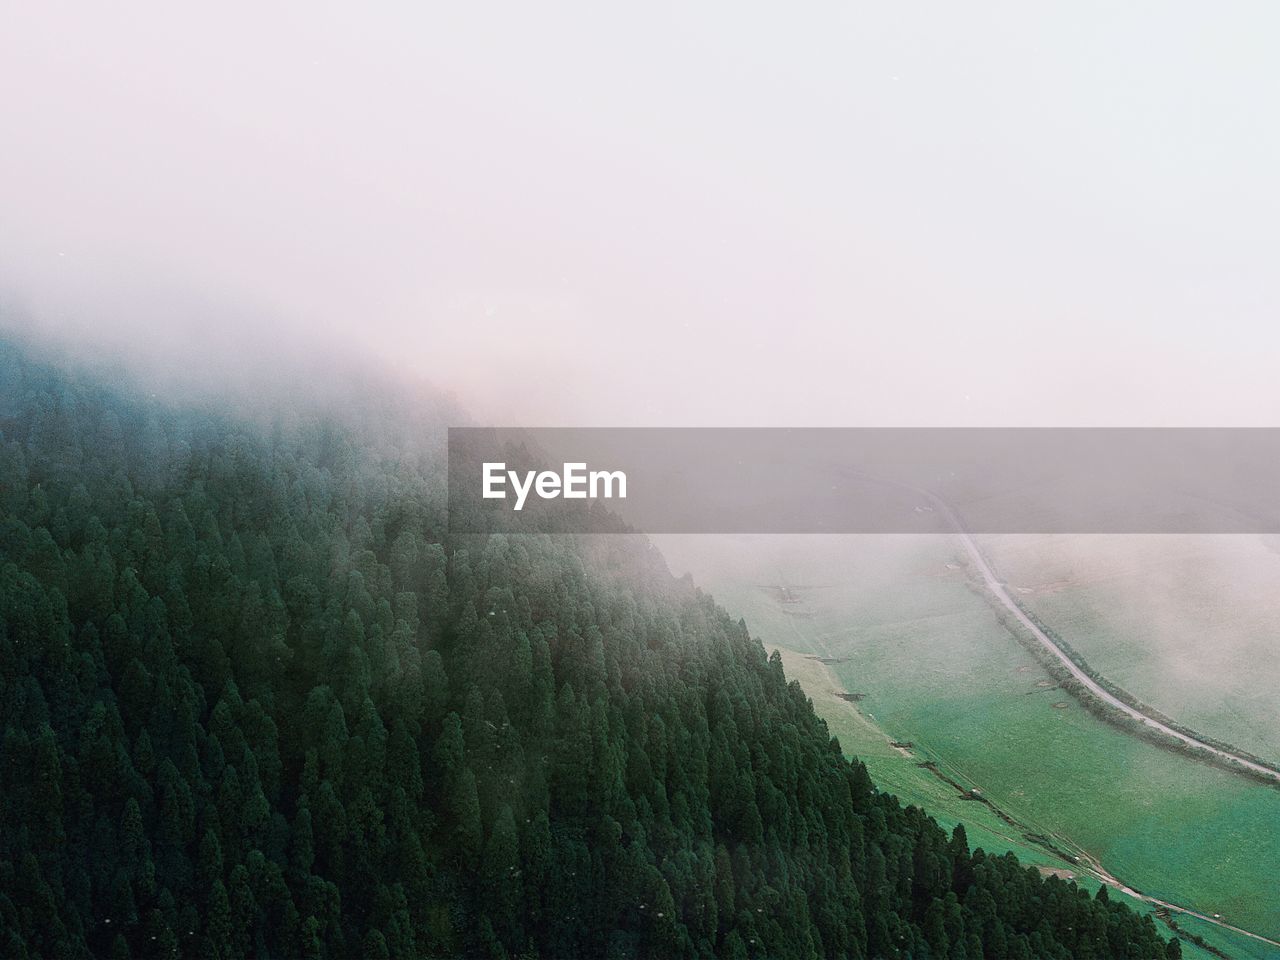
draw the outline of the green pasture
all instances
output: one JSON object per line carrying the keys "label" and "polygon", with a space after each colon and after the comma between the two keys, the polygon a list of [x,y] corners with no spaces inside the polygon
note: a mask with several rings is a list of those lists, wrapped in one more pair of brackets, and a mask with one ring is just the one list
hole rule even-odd
{"label": "green pasture", "polygon": [[[882,787],[928,809],[946,826],[962,819],[974,845],[1015,851],[1030,863],[1060,866],[1053,856],[1029,844],[987,809],[915,765],[927,758],[1059,848],[1096,860],[1112,874],[1143,893],[1202,911],[1276,940],[1280,933],[1280,791],[1181,756],[1125,734],[1092,716],[1049,680],[1030,655],[1001,627],[988,603],[970,589],[954,543],[941,537],[702,537],[659,540],[675,572],[689,571],[729,609],[744,616],[766,646],[829,658],[830,679],[797,673],[847,751],[863,756]],[[1181,922],[1234,957],[1280,957],[1280,949],[1252,942],[1207,923]],[[856,707],[832,695],[836,688],[867,695]],[[914,743],[910,759],[888,745],[890,738]],[[782,603],[777,588],[784,582],[794,602]],[[793,670],[817,662],[788,658]],[[1035,608],[1051,625],[1050,612]]]}

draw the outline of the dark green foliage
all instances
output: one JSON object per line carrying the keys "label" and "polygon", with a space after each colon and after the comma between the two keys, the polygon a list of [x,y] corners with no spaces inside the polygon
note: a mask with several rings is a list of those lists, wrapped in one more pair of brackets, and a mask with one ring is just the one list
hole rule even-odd
{"label": "dark green foliage", "polygon": [[8,957],[677,957],[1152,958],[1178,955],[1125,907],[969,847],[961,831],[949,838],[923,813],[875,791],[861,764],[847,760],[779,661],[687,581],[676,581],[639,538],[511,535],[444,543],[438,428],[375,396],[363,413],[299,415],[266,427],[123,395],[30,362],[6,347],[0,387],[0,951]]}

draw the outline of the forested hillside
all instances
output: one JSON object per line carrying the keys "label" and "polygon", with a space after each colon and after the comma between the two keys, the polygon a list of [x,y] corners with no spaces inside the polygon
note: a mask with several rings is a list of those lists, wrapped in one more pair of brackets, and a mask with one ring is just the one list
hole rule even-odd
{"label": "forested hillside", "polygon": [[962,830],[949,837],[924,813],[876,791],[860,763],[847,761],[803,695],[749,633],[686,580],[675,580],[641,537],[498,536],[447,541],[440,425],[425,423],[408,401],[378,394],[361,409],[316,406],[258,420],[160,398],[49,366],[0,343],[0,955],[7,957],[368,957],[1155,958],[1181,955],[1124,906],[968,847]]}

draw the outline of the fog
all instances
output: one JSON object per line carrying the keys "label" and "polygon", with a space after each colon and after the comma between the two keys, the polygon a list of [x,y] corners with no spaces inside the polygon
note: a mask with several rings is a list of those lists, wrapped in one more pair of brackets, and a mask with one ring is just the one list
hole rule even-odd
{"label": "fog", "polygon": [[182,369],[315,352],[364,357],[453,391],[480,422],[547,425],[1274,424],[1276,220],[1280,139],[1272,107],[1280,73],[1272,48],[1280,11],[1260,4],[918,5],[644,5],[631,11],[553,4],[220,5],[205,9],[145,2],[122,7],[6,3],[0,19],[0,293],[5,323]]}

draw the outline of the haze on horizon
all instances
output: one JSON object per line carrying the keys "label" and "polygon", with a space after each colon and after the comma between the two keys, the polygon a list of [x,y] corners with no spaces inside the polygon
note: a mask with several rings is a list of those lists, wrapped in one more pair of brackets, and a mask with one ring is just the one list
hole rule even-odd
{"label": "haze on horizon", "polygon": [[1265,3],[943,7],[823,3],[802,10],[719,4],[604,10],[592,5],[226,6],[200,11],[152,2],[121,7],[4,4],[0,20],[0,118],[10,143],[0,154],[0,297],[7,321],[181,365],[211,353],[274,358],[312,347],[363,354],[449,388],[480,421],[533,424],[684,425],[1012,424],[1275,425],[1277,229],[1280,135],[1272,106],[1280,72],[1273,50],[1280,12]]}

